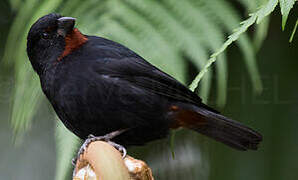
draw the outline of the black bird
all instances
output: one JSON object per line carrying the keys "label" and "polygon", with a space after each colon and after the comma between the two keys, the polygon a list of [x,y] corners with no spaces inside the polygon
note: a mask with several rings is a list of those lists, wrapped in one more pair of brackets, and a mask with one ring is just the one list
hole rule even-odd
{"label": "black bird", "polygon": [[125,146],[134,145],[141,145],[154,140],[166,137],[170,129],[187,128],[203,134],[238,150],[256,150],[259,143],[262,139],[262,135],[242,124],[221,115],[215,110],[202,103],[200,97],[169,75],[149,63],[137,54],[123,45],[101,37],[83,35],[75,26],[75,19],[70,17],[64,17],[58,14],[49,14],[42,17],[32,25],[27,38],[27,53],[33,68],[39,75],[42,89],[59,117],[66,127],[79,137],[86,140],[89,135],[102,136],[116,131],[117,136],[113,138],[114,142]]}

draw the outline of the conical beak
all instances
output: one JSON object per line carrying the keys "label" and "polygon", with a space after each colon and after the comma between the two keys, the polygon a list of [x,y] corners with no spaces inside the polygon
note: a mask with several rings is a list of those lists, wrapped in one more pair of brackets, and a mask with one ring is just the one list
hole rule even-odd
{"label": "conical beak", "polygon": [[57,33],[62,36],[64,37],[73,30],[75,23],[75,21],[76,19],[72,17],[62,17],[58,19],[58,26]]}

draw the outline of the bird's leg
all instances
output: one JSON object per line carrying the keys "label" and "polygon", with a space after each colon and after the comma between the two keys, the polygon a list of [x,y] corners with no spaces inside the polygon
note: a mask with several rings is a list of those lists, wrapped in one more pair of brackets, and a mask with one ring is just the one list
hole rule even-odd
{"label": "bird's leg", "polygon": [[87,148],[90,143],[96,141],[104,141],[111,145],[123,154],[123,159],[126,155],[126,150],[123,146],[116,143],[110,140],[112,139],[123,132],[117,131],[115,131],[113,132],[103,136],[97,136],[97,137],[91,134],[90,134],[81,147],[78,154],[79,155],[83,154]]}
{"label": "bird's leg", "polygon": [[95,136],[91,134],[88,137],[85,141],[80,148],[76,158],[75,157],[72,161],[72,164],[75,165],[76,161],[80,156],[80,155],[84,153],[89,145],[91,143],[95,141],[104,141],[111,145],[120,152],[122,153],[122,158],[124,159],[127,153],[126,149],[121,145],[111,141],[111,139],[112,139],[117,136],[126,131],[128,129],[124,129],[122,130],[114,131],[110,133],[103,136]]}

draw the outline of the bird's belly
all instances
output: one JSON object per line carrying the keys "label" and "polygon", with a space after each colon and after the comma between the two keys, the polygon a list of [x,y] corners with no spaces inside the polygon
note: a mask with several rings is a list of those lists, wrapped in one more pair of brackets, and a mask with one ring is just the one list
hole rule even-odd
{"label": "bird's belly", "polygon": [[63,123],[74,133],[81,138],[84,139],[90,134],[97,136],[101,136],[114,131],[128,128],[129,130],[115,139],[116,142],[126,145],[140,145],[152,140],[161,138],[166,136],[168,132],[169,122],[165,113],[165,109],[167,106],[167,100],[162,100],[155,97],[145,97],[141,98],[125,96],[114,96],[107,99],[100,99],[98,96],[95,101],[94,98],[90,99],[85,99],[85,104],[77,100],[67,104],[72,104],[72,106],[65,107],[65,105],[56,111]]}

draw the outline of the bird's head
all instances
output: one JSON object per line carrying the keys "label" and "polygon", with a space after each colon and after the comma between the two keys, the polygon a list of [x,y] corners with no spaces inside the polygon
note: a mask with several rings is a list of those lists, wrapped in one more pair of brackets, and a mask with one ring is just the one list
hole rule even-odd
{"label": "bird's head", "polygon": [[58,14],[53,13],[44,16],[38,19],[31,27],[28,34],[27,39],[27,53],[30,61],[35,71],[40,74],[47,68],[49,64],[55,63],[55,61],[59,61],[86,42],[88,39],[75,28],[75,18],[69,17],[64,17]]}

